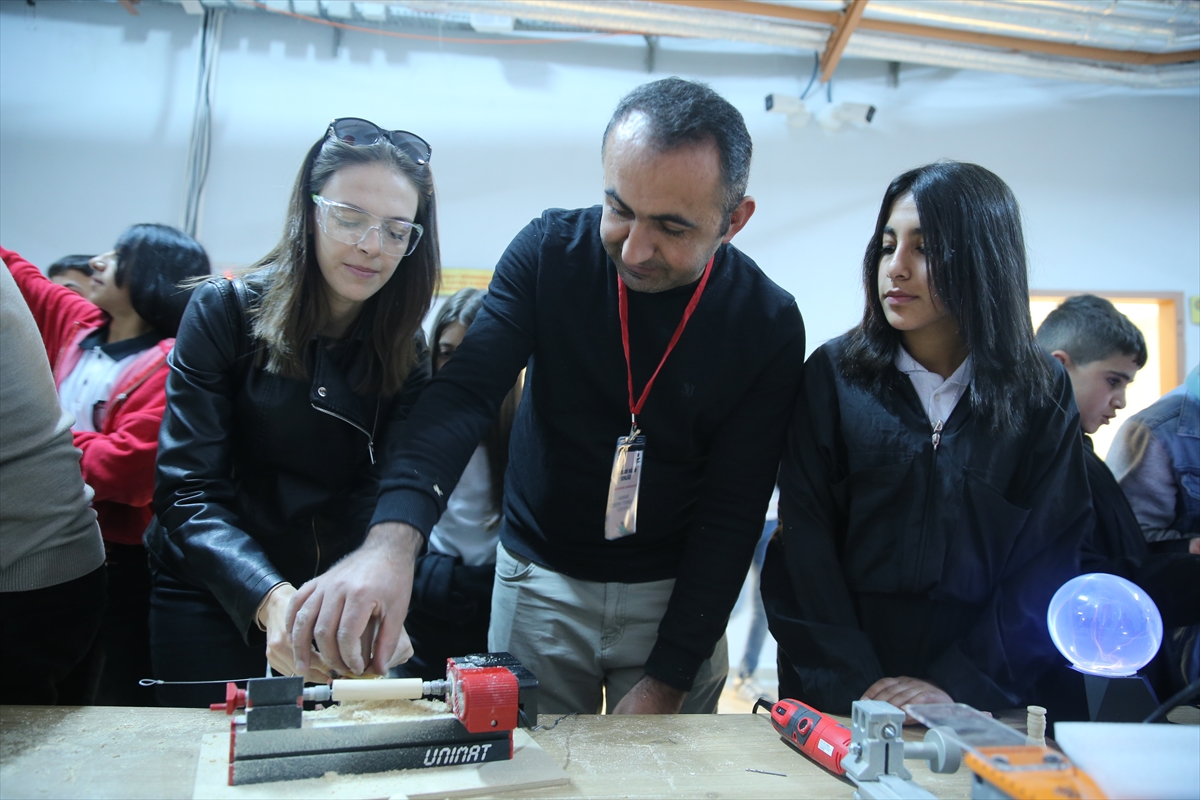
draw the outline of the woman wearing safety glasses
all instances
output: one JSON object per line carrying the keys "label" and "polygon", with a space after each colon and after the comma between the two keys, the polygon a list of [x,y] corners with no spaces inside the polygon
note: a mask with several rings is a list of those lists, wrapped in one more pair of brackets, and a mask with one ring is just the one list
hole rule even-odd
{"label": "woman wearing safety glasses", "polygon": [[[151,632],[155,677],[164,681],[222,680],[262,675],[267,661],[278,673],[293,675],[293,652],[285,621],[288,601],[298,586],[320,574],[363,542],[375,503],[380,462],[430,375],[429,355],[420,327],[439,278],[439,253],[429,144],[409,132],[384,130],[362,119],[338,119],[307,153],[292,191],[282,240],[240,279],[211,281],[198,289],[184,317],[171,360],[166,412],[160,436],[155,503],[157,519],[145,536],[152,562]],[[157,686],[163,705],[201,706],[222,699],[222,684]],[[307,679],[324,681],[329,671],[315,655]]]}

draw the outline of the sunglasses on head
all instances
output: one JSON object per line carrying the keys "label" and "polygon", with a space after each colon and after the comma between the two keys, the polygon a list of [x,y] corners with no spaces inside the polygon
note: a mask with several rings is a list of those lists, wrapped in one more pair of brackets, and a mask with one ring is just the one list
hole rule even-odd
{"label": "sunglasses on head", "polygon": [[349,145],[369,145],[385,139],[406,154],[418,165],[426,165],[431,157],[431,147],[424,139],[410,132],[399,130],[385,130],[366,120],[359,118],[340,118],[332,121],[328,129],[328,134]]}

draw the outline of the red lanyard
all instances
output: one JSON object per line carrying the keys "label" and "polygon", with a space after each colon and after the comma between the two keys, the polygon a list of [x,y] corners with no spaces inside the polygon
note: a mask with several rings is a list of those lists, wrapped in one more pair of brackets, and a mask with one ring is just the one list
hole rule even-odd
{"label": "red lanyard", "polygon": [[635,404],[630,358],[627,288],[618,273],[619,312],[622,338],[627,370],[627,381],[631,416],[635,418],[644,405],[653,383],[682,334],[698,303],[705,289],[716,254],[707,263],[699,284],[690,300],[658,366],[644,388],[640,397]]}

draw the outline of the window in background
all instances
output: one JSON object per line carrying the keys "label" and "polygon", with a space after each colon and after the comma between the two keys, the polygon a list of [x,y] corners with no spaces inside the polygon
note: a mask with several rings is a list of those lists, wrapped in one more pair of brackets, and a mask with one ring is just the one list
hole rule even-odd
{"label": "window in background", "polygon": [[[1092,436],[1096,452],[1102,459],[1106,456],[1116,431],[1124,421],[1181,383],[1184,375],[1183,322],[1183,297],[1182,293],[1090,292],[1110,301],[1141,330],[1148,347],[1148,360],[1128,389],[1126,395],[1127,407],[1120,412],[1112,424],[1103,427]],[[1050,312],[1067,297],[1085,293],[1078,291],[1031,291],[1030,307],[1033,326],[1035,330]]]}

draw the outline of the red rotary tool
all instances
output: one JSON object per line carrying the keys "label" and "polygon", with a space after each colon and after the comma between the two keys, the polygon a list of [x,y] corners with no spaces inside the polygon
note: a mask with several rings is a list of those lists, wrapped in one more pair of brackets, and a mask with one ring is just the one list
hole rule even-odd
{"label": "red rotary tool", "polygon": [[759,707],[770,710],[772,724],[783,740],[796,749],[838,776],[846,774],[841,762],[848,752],[852,735],[850,729],[801,702],[793,699],[782,699],[773,703],[761,697],[754,705],[753,713],[757,714]]}

